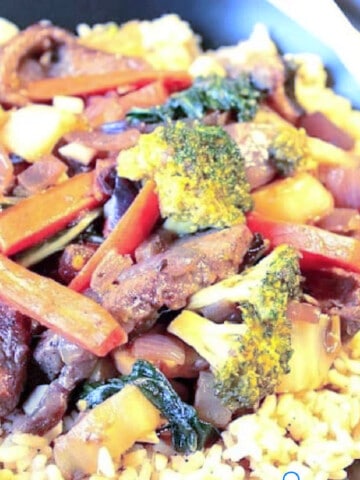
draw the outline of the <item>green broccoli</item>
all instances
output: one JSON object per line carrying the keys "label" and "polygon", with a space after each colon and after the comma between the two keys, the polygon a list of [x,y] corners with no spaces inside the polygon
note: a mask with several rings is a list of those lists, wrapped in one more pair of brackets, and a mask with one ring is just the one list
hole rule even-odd
{"label": "green broccoli", "polygon": [[110,379],[104,382],[98,382],[91,384],[85,384],[80,399],[85,400],[87,408],[92,408],[94,407],[119,391],[126,385],[131,384],[139,388],[142,393],[161,413],[168,421],[167,428],[171,431],[173,446],[177,451],[185,453],[190,453],[203,448],[209,439],[219,436],[217,429],[210,424],[199,419],[196,410],[191,406],[183,402],[173,388],[165,376],[149,362],[145,360],[137,360],[134,364],[130,375]]}
{"label": "green broccoli", "polygon": [[164,105],[147,109],[135,108],[130,111],[127,115],[127,119],[130,123],[139,121],[147,123],[157,123],[184,118],[195,119],[200,119],[209,111],[233,111],[237,116],[238,121],[248,121],[252,119],[256,113],[259,104],[265,93],[258,89],[252,82],[249,76],[244,75],[235,79],[218,76],[202,77],[196,78],[193,84],[190,88],[174,94],[169,99]]}
{"label": "green broccoli", "polygon": [[187,233],[212,227],[223,228],[244,221],[244,213],[252,209],[252,200],[249,192],[250,188],[245,176],[244,161],[236,144],[221,127],[203,125],[196,122],[190,125],[181,121],[156,128],[152,133],[141,136],[137,145],[130,149],[120,152],[118,159],[118,175],[133,180],[155,179],[162,217],[167,218],[166,227],[179,233]]}
{"label": "green broccoli", "polygon": [[272,139],[269,149],[270,160],[281,176],[292,176],[296,171],[308,170],[313,167],[313,162],[310,155],[306,133],[304,129],[298,129],[289,124],[290,125],[283,125],[279,128],[278,128]]}
{"label": "green broccoli", "polygon": [[[215,391],[224,404],[233,409],[240,407],[253,407],[265,396],[273,393],[282,376],[289,372],[289,362],[292,353],[291,342],[291,325],[286,316],[288,301],[300,295],[300,272],[297,252],[291,246],[281,245],[257,264],[243,272],[202,290],[195,294],[190,300],[188,307],[169,325],[168,330],[190,345],[208,361],[215,377]],[[189,310],[199,310],[214,303],[225,300],[235,303],[241,311],[243,323],[233,324],[229,323],[217,324]]]}

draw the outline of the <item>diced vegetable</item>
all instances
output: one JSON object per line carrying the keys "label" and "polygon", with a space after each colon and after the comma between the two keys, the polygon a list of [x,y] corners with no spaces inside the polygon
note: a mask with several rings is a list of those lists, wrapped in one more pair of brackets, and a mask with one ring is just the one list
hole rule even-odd
{"label": "diced vegetable", "polygon": [[54,455],[57,464],[66,478],[72,478],[77,474],[92,474],[96,472],[99,451],[102,447],[106,447],[112,458],[116,460],[137,441],[153,431],[161,425],[160,412],[141,392],[136,386],[127,385],[120,391],[85,414],[67,434],[60,437],[55,441]]}
{"label": "diced vegetable", "polygon": [[222,403],[220,399],[216,396],[215,389],[215,379],[213,375],[210,371],[201,371],[197,381],[197,386],[194,401],[194,405],[198,412],[201,419],[215,425],[216,427],[224,429],[230,423],[232,416],[231,410]]}
{"label": "diced vegetable", "polygon": [[307,173],[303,172],[291,177],[279,180],[261,188],[252,194],[254,202],[254,210],[260,214],[275,220],[286,221],[297,223],[306,223],[310,221],[315,221],[330,212],[334,206],[334,201],[329,191],[313,176]]}
{"label": "diced vegetable", "polygon": [[324,267],[339,267],[356,272],[360,272],[360,242],[358,239],[347,237],[330,232],[317,227],[286,222],[275,221],[262,216],[255,212],[251,212],[247,217],[247,222],[248,226],[253,233],[260,233],[264,238],[269,240],[271,247],[283,244],[288,244],[301,251],[300,264],[303,269],[318,269]]}
{"label": "diced vegetable", "polygon": [[78,142],[72,142],[65,145],[59,149],[59,153],[64,157],[78,162],[84,165],[89,165],[95,157],[97,153],[95,149],[82,144]]}
{"label": "diced vegetable", "polygon": [[0,251],[7,255],[11,255],[42,241],[60,231],[87,209],[91,209],[105,202],[105,197],[93,196],[94,173],[90,172],[77,175],[66,181],[44,191],[27,198],[0,213]]}
{"label": "diced vegetable", "polygon": [[69,285],[69,287],[77,291],[82,291],[89,286],[92,274],[101,260],[108,251],[115,248],[118,253],[123,255],[128,254],[132,254],[135,250],[147,237],[156,223],[160,215],[158,201],[155,191],[155,183],[152,181],[148,181],[123,216],[118,223],[95,253]]}
{"label": "diced vegetable", "polygon": [[312,113],[307,113],[301,116],[299,122],[298,126],[304,128],[309,136],[315,137],[345,150],[351,150],[354,146],[354,139],[344,130],[339,127],[321,112],[314,112]]}
{"label": "diced vegetable", "polygon": [[335,233],[348,234],[348,233],[360,231],[360,215],[358,209],[344,208],[334,208],[330,214],[322,218],[317,224],[318,227],[331,231]]}
{"label": "diced vegetable", "polygon": [[76,127],[78,120],[75,115],[65,111],[61,111],[51,106],[45,105],[30,105],[12,112],[1,130],[0,137],[6,148],[30,162],[35,161],[43,155],[51,153],[54,146],[63,135]]}
{"label": "diced vegetable", "polygon": [[176,71],[149,70],[145,71],[120,71],[102,74],[82,75],[74,77],[47,78],[30,83],[27,87],[27,93],[28,97],[35,101],[52,99],[55,95],[83,95],[110,90],[125,86],[140,87],[156,81],[161,80],[169,91],[174,91],[181,90],[190,86],[192,82],[191,76],[186,71]]}
{"label": "diced vegetable", "polygon": [[64,96],[60,95],[53,98],[53,106],[58,109],[63,111],[70,112],[75,114],[79,114],[83,113],[85,107],[84,102],[81,98],[72,96]]}
{"label": "diced vegetable", "polygon": [[68,169],[67,165],[53,155],[49,155],[32,164],[18,175],[17,176],[18,185],[21,185],[27,194],[35,194],[58,183],[68,178],[66,173]]}
{"label": "diced vegetable", "polygon": [[311,157],[320,165],[326,165],[348,167],[353,167],[357,165],[358,161],[355,156],[348,152],[330,143],[328,143],[320,139],[312,137],[308,137],[308,145]]}
{"label": "diced vegetable", "polygon": [[47,327],[52,329],[67,339],[99,356],[105,356],[115,347],[127,342],[127,335],[110,314],[95,302],[86,296],[77,293],[49,278],[43,277],[28,270],[0,254],[0,299],[6,304]]}
{"label": "diced vegetable", "polygon": [[360,190],[359,186],[360,178],[360,166],[351,168],[337,167],[327,167],[329,166],[320,168],[320,176],[321,180],[334,197],[335,205],[338,207],[360,209]]}
{"label": "diced vegetable", "polygon": [[328,372],[335,358],[338,354],[341,346],[340,323],[339,317],[335,316],[331,317],[321,314],[319,310],[314,307],[318,314],[317,322],[310,322],[293,312],[291,316],[292,328],[292,343],[293,353],[289,362],[290,369],[290,373],[284,376],[276,389],[278,393],[282,392],[293,393],[305,390],[312,390],[321,387],[327,379]]}

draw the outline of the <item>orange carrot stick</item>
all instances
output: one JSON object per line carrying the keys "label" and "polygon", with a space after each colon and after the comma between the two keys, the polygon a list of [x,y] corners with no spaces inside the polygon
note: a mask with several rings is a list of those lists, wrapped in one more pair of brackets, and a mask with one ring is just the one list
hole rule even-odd
{"label": "orange carrot stick", "polygon": [[40,193],[35,194],[23,200],[0,213],[0,252],[7,255],[11,255],[42,241],[60,231],[81,214],[85,210],[94,208],[105,201],[104,197],[96,197],[93,192],[94,172],[80,174]]}
{"label": "orange carrot stick", "polygon": [[73,77],[48,78],[29,83],[27,87],[27,96],[33,101],[48,100],[57,95],[84,95],[109,90],[128,85],[139,87],[143,86],[158,80],[161,80],[169,91],[177,91],[189,87],[192,82],[191,76],[185,71],[161,71],[150,70],[146,71],[120,71],[103,74],[84,75]]}
{"label": "orange carrot stick", "polygon": [[3,302],[47,327],[52,329],[69,340],[99,356],[104,356],[117,346],[127,342],[127,334],[107,311],[91,299],[75,292],[51,279],[41,276],[26,269],[0,254],[0,298]]}
{"label": "orange carrot stick", "polygon": [[68,286],[77,291],[82,291],[90,285],[91,276],[103,257],[109,250],[114,249],[120,254],[132,254],[137,247],[146,239],[160,216],[158,200],[155,190],[155,181],[149,180],[145,185],[118,223],[109,235],[104,241]]}
{"label": "orange carrot stick", "polygon": [[165,87],[161,81],[157,81],[147,85],[135,91],[133,91],[122,96],[117,100],[121,106],[123,110],[124,116],[131,108],[135,107],[146,108],[153,107],[158,105],[162,105],[168,98],[168,93]]}

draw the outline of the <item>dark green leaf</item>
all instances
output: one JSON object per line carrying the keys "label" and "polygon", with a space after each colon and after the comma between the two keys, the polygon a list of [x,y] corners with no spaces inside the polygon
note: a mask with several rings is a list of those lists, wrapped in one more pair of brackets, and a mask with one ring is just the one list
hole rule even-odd
{"label": "dark green leaf", "polygon": [[235,79],[217,76],[203,77],[197,78],[189,89],[173,94],[164,105],[147,109],[141,109],[137,108],[133,109],[128,113],[127,118],[130,122],[160,123],[171,120],[175,120],[183,118],[200,119],[209,111],[232,111],[236,114],[239,121],[248,121],[252,119],[257,111],[258,105],[263,96],[264,92],[258,89],[251,81],[249,77],[244,75]]}
{"label": "dark green leaf", "polygon": [[120,390],[127,384],[131,384],[140,389],[143,394],[161,413],[169,421],[168,428],[172,434],[173,445],[176,450],[183,453],[190,453],[203,448],[207,440],[218,435],[217,430],[210,424],[199,419],[196,410],[191,406],[183,402],[173,388],[165,376],[149,362],[142,360],[137,360],[134,365],[130,375],[119,378],[112,379],[105,382],[86,385],[80,398],[86,401],[88,408],[92,408]]}

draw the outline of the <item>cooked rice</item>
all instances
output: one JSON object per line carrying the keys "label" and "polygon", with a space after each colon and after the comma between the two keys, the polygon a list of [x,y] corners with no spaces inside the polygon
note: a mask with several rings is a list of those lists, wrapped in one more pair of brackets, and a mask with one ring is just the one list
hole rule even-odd
{"label": "cooked rice", "polygon": [[[217,480],[221,478],[229,480],[245,480],[247,472],[243,466],[250,465],[250,479],[279,480],[286,471],[297,472],[302,480],[346,480],[346,468],[356,459],[360,459],[360,331],[336,360],[329,374],[329,386],[318,391],[309,391],[296,394],[272,395],[266,398],[256,413],[245,415],[233,421],[223,433],[221,441],[204,451],[187,456],[175,454],[162,443],[146,446],[136,445],[115,464],[105,447],[99,450],[98,473],[91,476],[89,480],[104,480],[109,479],[126,480]],[[51,442],[64,430],[61,423],[44,437],[17,433],[6,437],[0,447],[0,480],[63,480],[62,476],[52,457]]]}
{"label": "cooked rice", "polygon": [[97,24],[92,27],[86,24],[79,25],[77,29],[81,44],[112,53],[118,53],[144,57],[154,68],[159,69],[175,70],[188,69],[200,52],[199,45],[199,38],[194,33],[187,22],[181,19],[175,14],[168,14],[151,21],[131,21],[119,26],[113,22],[102,24]]}

